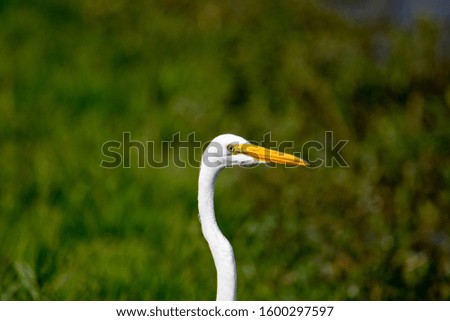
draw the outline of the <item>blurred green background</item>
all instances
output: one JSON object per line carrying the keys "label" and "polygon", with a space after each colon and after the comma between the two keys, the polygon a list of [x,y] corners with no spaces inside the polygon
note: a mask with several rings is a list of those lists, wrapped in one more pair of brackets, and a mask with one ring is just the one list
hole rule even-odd
{"label": "blurred green background", "polygon": [[[261,141],[268,131],[276,141],[294,141],[297,152],[306,140],[324,141],[324,131],[333,131],[335,140],[350,140],[341,152],[350,167],[291,168],[229,168],[220,176],[216,190],[216,210],[220,227],[236,249],[239,300],[450,300],[450,84],[448,56],[440,41],[444,30],[424,19],[409,28],[401,28],[381,19],[367,24],[346,20],[323,3],[306,1],[179,1],[2,0],[0,4],[0,294],[1,300],[210,300],[215,299],[216,275],[210,252],[199,225],[196,205],[198,167],[138,168],[135,150],[130,168],[101,169],[103,142],[122,139],[122,132],[130,132],[134,141],[169,141],[179,131],[182,139],[192,132],[203,144],[222,133],[232,132],[253,141]],[[156,149],[155,158],[175,156]],[[192,150],[199,159],[202,150]]]}

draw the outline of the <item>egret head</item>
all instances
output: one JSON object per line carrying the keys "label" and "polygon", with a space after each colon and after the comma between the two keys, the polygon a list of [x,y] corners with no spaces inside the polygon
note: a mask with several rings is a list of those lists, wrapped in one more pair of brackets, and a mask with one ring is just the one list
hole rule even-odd
{"label": "egret head", "polygon": [[202,159],[202,163],[206,166],[211,167],[229,167],[238,165],[241,166],[247,166],[260,163],[276,163],[293,165],[308,166],[307,162],[300,158],[292,155],[268,149],[252,144],[245,139],[239,136],[231,134],[223,134],[213,139],[204,152]]}

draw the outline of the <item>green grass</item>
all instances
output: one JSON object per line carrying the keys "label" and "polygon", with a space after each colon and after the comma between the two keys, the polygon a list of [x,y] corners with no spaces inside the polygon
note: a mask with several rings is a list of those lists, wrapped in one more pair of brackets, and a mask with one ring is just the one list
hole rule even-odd
{"label": "green grass", "polygon": [[5,300],[207,300],[215,298],[215,272],[213,262],[199,225],[196,198],[198,167],[138,168],[134,152],[131,168],[101,169],[103,142],[122,139],[122,132],[131,132],[133,140],[162,142],[179,132],[182,138],[193,132],[202,143],[228,131],[259,142],[269,130],[276,141],[293,140],[298,151],[306,140],[324,141],[324,131],[333,131],[336,140],[350,140],[342,152],[350,168],[287,169],[283,168],[227,169],[219,178],[216,193],[216,209],[220,225],[234,246],[239,277],[238,298],[244,300],[413,300],[450,300],[450,84],[448,59],[438,54],[440,29],[425,20],[407,32],[388,25],[356,26],[324,7],[306,2],[272,1],[230,3],[194,1],[0,1],[0,299]]}

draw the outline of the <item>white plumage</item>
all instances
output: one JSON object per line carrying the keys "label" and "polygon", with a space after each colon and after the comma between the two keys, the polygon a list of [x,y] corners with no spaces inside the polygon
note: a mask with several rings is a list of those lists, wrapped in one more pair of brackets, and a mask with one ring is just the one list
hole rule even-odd
{"label": "white plumage", "polygon": [[242,166],[260,163],[271,162],[295,165],[307,166],[307,162],[299,158],[292,155],[281,153],[251,144],[243,138],[232,134],[225,134],[214,138],[208,146],[203,154],[199,177],[198,198],[199,215],[203,234],[209,245],[215,264],[217,272],[217,300],[236,300],[237,277],[236,266],[233,249],[230,243],[222,233],[217,224],[214,208],[214,189],[217,176],[222,169],[229,167],[238,165]]}

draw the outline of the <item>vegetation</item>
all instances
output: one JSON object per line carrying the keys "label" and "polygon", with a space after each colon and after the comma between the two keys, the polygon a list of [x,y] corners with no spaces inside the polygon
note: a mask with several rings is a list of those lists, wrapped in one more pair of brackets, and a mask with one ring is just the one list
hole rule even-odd
{"label": "vegetation", "polygon": [[[450,65],[440,45],[441,29],[426,20],[406,31],[385,23],[362,26],[345,20],[324,5],[303,1],[171,1],[5,0],[0,3],[0,298],[4,300],[207,300],[215,299],[215,268],[198,222],[196,201],[198,166],[176,167],[171,159],[187,155],[173,148],[166,152],[158,147],[179,132],[182,140],[192,133],[203,143],[222,133],[231,132],[259,142],[268,131],[274,141],[293,141],[297,152],[305,142],[315,140],[325,144],[325,131],[333,131],[335,141],[350,140],[341,152],[349,167],[322,166],[315,169],[291,168],[236,168],[219,177],[216,193],[216,209],[220,226],[233,244],[238,264],[238,298],[242,300],[450,300]],[[154,158],[166,157],[171,160],[166,168],[138,167],[136,149],[131,150],[131,168],[101,168],[103,143],[113,140],[122,141],[123,132],[130,132],[132,140],[155,142]],[[190,151],[198,161],[202,150],[193,146]],[[307,156],[326,158],[325,149]]]}

